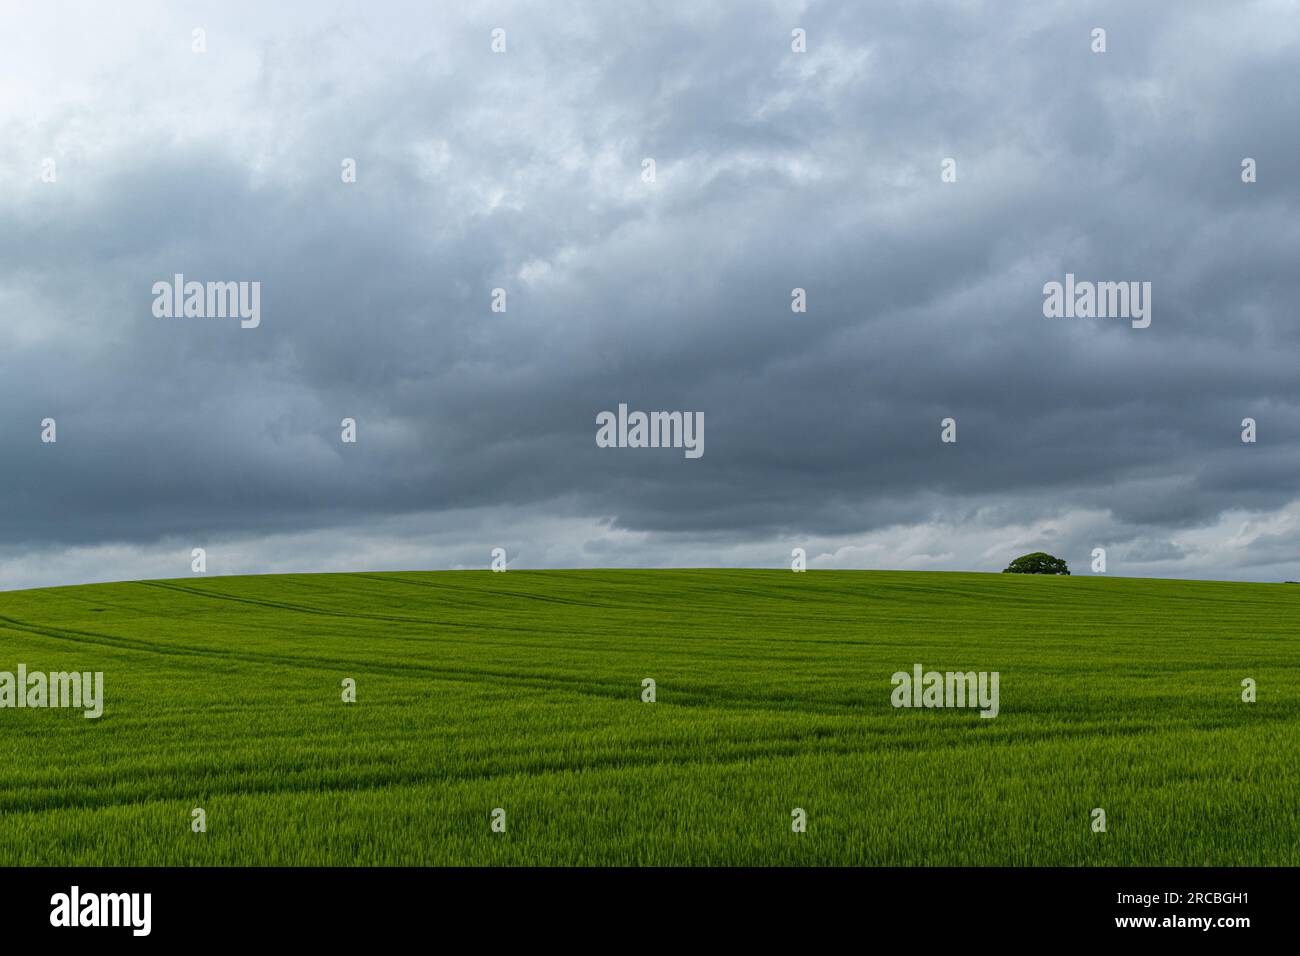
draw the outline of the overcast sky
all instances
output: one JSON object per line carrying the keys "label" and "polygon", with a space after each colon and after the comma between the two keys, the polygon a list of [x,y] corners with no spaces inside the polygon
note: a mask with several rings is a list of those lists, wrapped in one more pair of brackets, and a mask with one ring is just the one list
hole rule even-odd
{"label": "overcast sky", "polygon": [[[1092,548],[1105,547],[1110,575],[1300,580],[1300,9],[1295,2],[735,3],[38,3],[0,7],[0,588],[190,574],[191,548],[207,548],[209,573],[481,567],[503,546],[514,568],[601,566],[789,566],[791,548],[806,547],[810,567],[997,571],[1024,551],[1049,550],[1087,574]],[[198,281],[260,281],[262,321],[154,317],[152,284],[179,273]],[[596,414],[618,408],[703,412],[706,451],[596,447]],[[1082,279],[1152,283],[1152,322],[1043,316],[1044,282]],[[357,420],[357,443],[341,442],[342,418]],[[793,288],[806,289],[807,313],[791,312]],[[939,440],[945,417],[957,420],[957,442]],[[1257,442],[1241,441],[1244,417],[1257,419]],[[490,310],[492,288],[507,290],[505,313]],[[1242,183],[1243,158],[1256,160],[1258,182]],[[41,442],[44,418],[56,419],[57,442]],[[793,29],[806,30],[807,53],[791,51]],[[940,179],[944,159],[956,159],[956,183]],[[1106,29],[1106,53],[1092,52],[1095,27]]]}

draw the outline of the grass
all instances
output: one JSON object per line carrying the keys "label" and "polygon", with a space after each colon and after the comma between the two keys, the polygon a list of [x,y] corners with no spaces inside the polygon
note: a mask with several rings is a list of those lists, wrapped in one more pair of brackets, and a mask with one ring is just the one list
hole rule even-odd
{"label": "grass", "polygon": [[[83,865],[431,864],[1300,865],[1300,586],[940,573],[686,570],[388,573],[195,578],[0,593],[0,669],[104,671],[106,706],[99,721],[72,710],[0,710],[0,864]],[[982,720],[974,710],[893,709],[890,676],[919,662],[932,669],[1000,671],[1000,716]],[[1258,703],[1241,702],[1241,680],[1258,681]],[[357,680],[357,703],[341,702],[341,680]],[[791,832],[792,808],[807,811],[808,832]],[[657,703],[640,701],[644,677],[657,680]],[[207,811],[207,833],[191,832],[192,808]],[[1091,832],[1090,811],[1104,808],[1108,832]],[[505,808],[506,833],[491,832],[489,816]]]}

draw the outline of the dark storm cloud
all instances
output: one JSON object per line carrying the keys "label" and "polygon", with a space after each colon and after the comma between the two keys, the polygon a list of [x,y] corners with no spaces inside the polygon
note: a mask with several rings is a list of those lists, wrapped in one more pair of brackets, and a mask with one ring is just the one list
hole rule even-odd
{"label": "dark storm cloud", "polygon": [[[1296,502],[1300,428],[1297,325],[1297,27],[1281,5],[983,4],[812,4],[804,8],[732,3],[713,8],[577,4],[432,16],[422,7],[364,17],[346,5],[287,16],[211,15],[208,60],[189,53],[189,22],[163,19],[142,43],[179,48],[171,74],[151,60],[101,53],[94,69],[66,50],[69,85],[3,126],[2,169],[17,186],[0,197],[5,522],[0,544],[11,556],[54,548],[318,533],[398,522],[427,535],[472,511],[484,536],[536,516],[585,528],[558,560],[683,565],[728,543],[869,535],[896,527],[964,528],[989,535],[938,565],[997,569],[1008,526],[1088,513],[1054,535],[1084,553],[1104,539],[1153,573],[1176,573],[1184,549],[1171,534],[1214,526],[1228,512],[1278,515]],[[706,455],[596,448],[595,415],[618,406],[704,412]],[[1044,319],[1041,288],[1069,271],[1081,279],[1151,281],[1155,308],[1148,330],[1114,319]],[[260,280],[263,324],[152,317],[150,285],[180,272],[195,280]],[[1260,565],[1300,566],[1283,523],[1258,534]],[[1238,574],[1253,558],[1202,541],[1197,572]],[[58,184],[32,184],[44,155],[60,157]],[[340,445],[341,418],[358,419],[359,444]],[[511,50],[493,56],[487,33],[505,26]],[[37,424],[58,419],[58,445],[39,444]],[[1259,419],[1259,444],[1239,440],[1244,416]],[[1240,183],[1242,157],[1259,161],[1260,182]],[[939,443],[939,421],[957,418],[958,443]],[[790,53],[792,27],[808,30],[809,53]],[[508,312],[488,311],[491,288],[508,289]],[[807,289],[809,313],[790,312],[791,288]],[[358,183],[338,181],[343,157],[358,160]],[[1107,29],[1108,52],[1089,52],[1092,27]],[[958,183],[939,182],[944,157],[957,159]],[[644,156],[657,161],[657,183],[639,179]]]}

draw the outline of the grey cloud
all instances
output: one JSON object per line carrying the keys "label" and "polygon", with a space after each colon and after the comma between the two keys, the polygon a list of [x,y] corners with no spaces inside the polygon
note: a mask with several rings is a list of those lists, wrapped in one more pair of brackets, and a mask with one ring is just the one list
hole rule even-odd
{"label": "grey cloud", "polygon": [[[0,197],[0,332],[3,552],[15,558],[114,545],[145,556],[190,540],[239,541],[245,569],[280,566],[269,541],[302,535],[324,556],[378,528],[362,554],[412,555],[401,530],[479,515],[460,552],[438,550],[438,561],[477,560],[509,524],[527,523],[526,560],[659,565],[723,556],[779,566],[792,539],[825,539],[827,554],[894,547],[894,562],[998,570],[983,549],[1022,539],[1004,529],[1072,514],[1101,515],[1056,540],[1086,555],[1093,538],[1126,541],[1135,572],[1237,575],[1257,557],[1261,575],[1300,565],[1282,530],[1239,552],[1174,540],[1239,512],[1277,516],[1297,500],[1300,386],[1294,373],[1297,211],[1295,106],[1300,30],[1273,4],[1226,8],[1205,2],[1157,12],[1127,4],[882,4],[868,16],[851,4],[678,6],[511,6],[458,19],[411,4],[369,22],[332,7],[286,19],[239,6],[213,26],[208,79],[110,56],[92,72],[109,92],[86,93],[75,56],[35,119],[0,124],[0,170],[32,180],[37,158],[69,142],[58,185],[23,186]],[[176,274],[262,281],[262,328],[150,316],[150,284]],[[595,413],[618,405],[705,412],[704,458],[595,448]],[[1070,270],[1082,278],[1151,280],[1155,304],[1151,329],[1112,320],[1045,320],[1040,287]],[[184,22],[166,19],[149,47],[189,42]],[[928,534],[964,528],[983,543],[948,547]],[[180,122],[214,88],[210,126]],[[1238,422],[1248,414],[1260,420],[1260,444],[1242,446]],[[488,53],[487,30],[507,26],[511,53]],[[59,444],[41,446],[36,423],[58,417]],[[1087,52],[1091,26],[1107,27],[1109,53]],[[339,445],[342,417],[359,420],[359,445]],[[958,444],[939,444],[939,419],[958,418]],[[1260,183],[1239,183],[1241,157],[1259,160]],[[794,25],[808,28],[809,54],[788,53]],[[939,183],[939,160],[957,158],[959,183]],[[342,157],[358,159],[359,183],[338,182]],[[567,522],[559,544],[529,514]],[[508,289],[508,313],[487,311],[492,287]],[[808,289],[809,314],[790,313],[792,287]],[[653,187],[638,179],[644,156],[659,164]]]}

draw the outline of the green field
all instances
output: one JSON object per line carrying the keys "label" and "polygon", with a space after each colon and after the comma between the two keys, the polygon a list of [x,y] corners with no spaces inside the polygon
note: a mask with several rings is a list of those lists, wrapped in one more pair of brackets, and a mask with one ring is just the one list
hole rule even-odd
{"label": "green field", "polygon": [[[0,671],[104,671],[105,714],[95,721],[74,710],[0,709],[0,865],[511,864],[1300,865],[1300,586],[958,573],[632,570],[378,573],[195,578],[0,593]],[[894,709],[890,676],[919,662],[927,669],[1000,671],[1000,716],[983,720],[975,710]],[[1258,703],[1241,702],[1241,681],[1258,681]],[[191,832],[192,808],[207,811],[207,833]],[[657,702],[641,702],[643,677],[657,681]],[[343,678],[356,679],[357,703],[341,701]],[[793,808],[807,811],[807,832],[791,832]],[[1107,833],[1091,831],[1091,810],[1106,811]],[[506,810],[505,833],[490,830],[493,808]]]}

